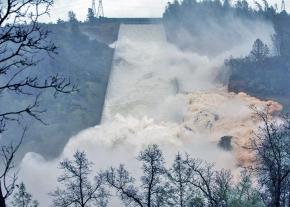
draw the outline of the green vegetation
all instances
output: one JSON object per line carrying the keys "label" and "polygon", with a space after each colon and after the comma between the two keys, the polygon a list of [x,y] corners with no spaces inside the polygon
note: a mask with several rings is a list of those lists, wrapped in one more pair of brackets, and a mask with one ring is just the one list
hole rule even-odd
{"label": "green vegetation", "polygon": [[253,46],[251,53],[245,58],[233,58],[226,61],[226,65],[228,65],[231,69],[231,74],[229,82],[229,90],[236,92],[244,91],[250,94],[258,96],[258,97],[278,95],[283,96],[290,96],[290,69],[290,64],[289,60],[281,56],[269,56],[269,50],[267,45],[263,44],[261,40],[257,39]]}

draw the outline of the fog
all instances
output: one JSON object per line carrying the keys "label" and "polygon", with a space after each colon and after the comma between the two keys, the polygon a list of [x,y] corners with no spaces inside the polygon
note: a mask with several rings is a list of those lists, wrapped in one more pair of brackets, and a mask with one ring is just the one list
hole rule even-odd
{"label": "fog", "polygon": [[[230,19],[224,28],[214,26],[210,29],[217,35],[210,33],[193,37],[184,32],[179,38],[184,41],[178,47],[168,42],[162,25],[121,25],[118,41],[114,44],[116,47],[114,61],[103,113],[102,124],[85,130],[71,138],[58,158],[49,161],[44,159],[41,155],[34,153],[27,153],[20,166],[21,174],[20,180],[25,182],[29,191],[39,200],[42,206],[49,206],[51,200],[47,194],[55,188],[57,177],[60,173],[57,167],[59,162],[65,158],[71,158],[73,153],[77,150],[83,150],[87,153],[89,160],[95,163],[94,172],[123,163],[135,174],[139,174],[136,169],[139,165],[135,160],[137,153],[149,144],[155,143],[160,145],[163,150],[167,161],[171,161],[178,151],[190,153],[192,157],[204,159],[210,162],[214,162],[218,168],[225,168],[235,170],[247,160],[246,156],[241,152],[239,144],[246,143],[252,130],[259,124],[253,119],[249,106],[263,107],[270,103],[274,110],[281,110],[278,103],[261,101],[245,94],[238,94],[228,93],[225,86],[228,74],[223,61],[231,55],[240,56],[248,54],[255,39],[259,37],[265,42],[270,43],[271,37],[274,31],[271,24],[257,20],[250,21],[251,23],[237,19]],[[234,137],[233,145],[234,151],[224,151],[217,146],[220,136],[230,135]],[[224,31],[231,31],[231,40],[229,44]],[[190,51],[180,49],[187,42],[191,47]],[[204,48],[194,48],[201,42]],[[116,202],[110,206],[119,206]],[[234,20],[238,24],[233,24]]]}
{"label": "fog", "polygon": [[[44,78],[56,73],[70,79],[74,84],[78,85],[79,92],[71,94],[59,94],[54,98],[53,91],[49,90],[43,91],[39,100],[41,105],[38,109],[46,111],[40,114],[40,118],[43,120],[44,124],[28,116],[21,117],[21,123],[25,126],[29,126],[27,133],[19,150],[16,158],[17,162],[28,152],[32,151],[39,153],[47,158],[54,158],[59,155],[70,137],[82,130],[100,123],[104,98],[110,69],[113,56],[113,50],[104,43],[96,40],[97,36],[93,30],[85,25],[80,25],[79,32],[72,32],[69,24],[64,25],[48,25],[48,30],[52,31],[50,38],[58,47],[57,54],[50,57],[42,53],[38,54],[41,61],[25,73],[23,71],[19,78],[25,79],[26,75],[35,76]],[[3,97],[0,102],[0,111],[14,111],[27,105],[32,104],[34,100],[34,96],[29,96],[11,93],[7,91],[2,93]],[[11,141],[17,143],[22,132],[22,128],[16,123],[10,122],[6,129],[9,129],[2,134],[1,144],[10,144]],[[117,28],[111,31],[110,35],[112,39],[109,43],[116,40],[117,36],[114,32]]]}

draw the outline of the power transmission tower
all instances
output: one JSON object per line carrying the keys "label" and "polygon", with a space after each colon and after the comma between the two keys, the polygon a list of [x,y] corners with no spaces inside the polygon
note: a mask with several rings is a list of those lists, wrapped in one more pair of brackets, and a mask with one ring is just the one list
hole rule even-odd
{"label": "power transmission tower", "polygon": [[97,15],[98,18],[103,17],[104,17],[104,12],[102,0],[99,0],[99,3]]}
{"label": "power transmission tower", "polygon": [[281,12],[286,11],[285,0],[282,0],[281,8]]}
{"label": "power transmission tower", "polygon": [[96,13],[97,15],[96,11],[97,13],[96,8],[95,0],[92,0],[92,8],[91,8],[95,17]]}

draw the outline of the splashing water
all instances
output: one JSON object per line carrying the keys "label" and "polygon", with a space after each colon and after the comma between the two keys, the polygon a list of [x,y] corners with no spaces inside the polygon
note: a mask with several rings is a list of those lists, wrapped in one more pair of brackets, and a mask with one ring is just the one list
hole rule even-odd
{"label": "splashing water", "polygon": [[[76,150],[85,150],[90,160],[95,163],[95,170],[105,169],[112,165],[115,166],[124,162],[132,172],[138,174],[136,167],[140,165],[135,161],[136,154],[148,144],[155,143],[160,145],[167,160],[171,160],[178,151],[190,153],[193,157],[205,159],[216,164],[218,168],[236,169],[237,164],[242,164],[248,160],[240,146],[247,142],[257,122],[252,116],[249,105],[260,107],[270,104],[274,110],[281,110],[280,104],[272,102],[264,102],[244,94],[238,94],[228,93],[224,87],[215,81],[217,76],[222,69],[223,62],[229,52],[211,58],[197,54],[182,51],[166,41],[166,36],[162,25],[121,25],[118,40],[116,44],[115,56],[101,125],[82,131],[69,141],[60,157],[51,161],[47,161],[39,155],[29,152],[24,158],[21,165],[21,178],[32,192],[41,202],[43,206],[49,206],[49,199],[47,193],[54,189],[56,182],[56,178],[59,173],[57,169],[58,162],[65,157],[71,157]],[[234,151],[223,151],[217,145],[219,138],[226,135],[233,136]],[[244,54],[245,50],[239,50],[236,45],[232,52]],[[253,42],[251,38],[245,37],[248,42]],[[245,42],[240,42],[244,49]]]}

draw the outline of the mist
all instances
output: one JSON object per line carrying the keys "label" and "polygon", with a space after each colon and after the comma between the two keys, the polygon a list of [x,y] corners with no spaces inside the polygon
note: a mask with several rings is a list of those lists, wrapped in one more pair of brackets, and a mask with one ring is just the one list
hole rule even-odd
{"label": "mist", "polygon": [[[228,93],[226,88],[228,73],[227,69],[224,65],[224,61],[229,55],[240,56],[248,54],[255,39],[259,38],[270,44],[274,29],[269,22],[258,20],[247,21],[236,17],[227,19],[227,24],[219,25],[214,22],[207,28],[210,32],[203,32],[204,25],[195,29],[201,31],[199,35],[193,36],[184,30],[179,33],[177,46],[167,40],[164,28],[161,24],[130,25],[121,25],[118,40],[114,45],[116,47],[111,74],[107,91],[101,124],[87,129],[78,133],[69,140],[60,156],[53,160],[47,160],[40,155],[32,152],[25,155],[20,165],[21,175],[20,180],[25,182],[29,191],[39,199],[41,206],[49,206],[50,200],[48,195],[56,186],[59,173],[57,167],[59,162],[65,158],[71,158],[76,150],[84,150],[87,154],[89,160],[95,163],[94,172],[124,163],[133,174],[139,174],[136,169],[139,165],[135,159],[139,151],[149,144],[159,144],[165,155],[167,161],[171,161],[177,152],[187,152],[193,157],[203,159],[216,164],[217,168],[224,168],[236,171],[247,160],[247,156],[240,150],[240,145],[247,142],[251,135],[251,131],[259,124],[253,117],[249,106],[253,105],[261,109],[270,104],[273,110],[281,110],[281,106],[277,103],[269,101],[262,101],[244,94]],[[233,143],[234,151],[225,151],[217,146],[221,136],[234,136]],[[116,202],[110,206],[119,206]]]}

